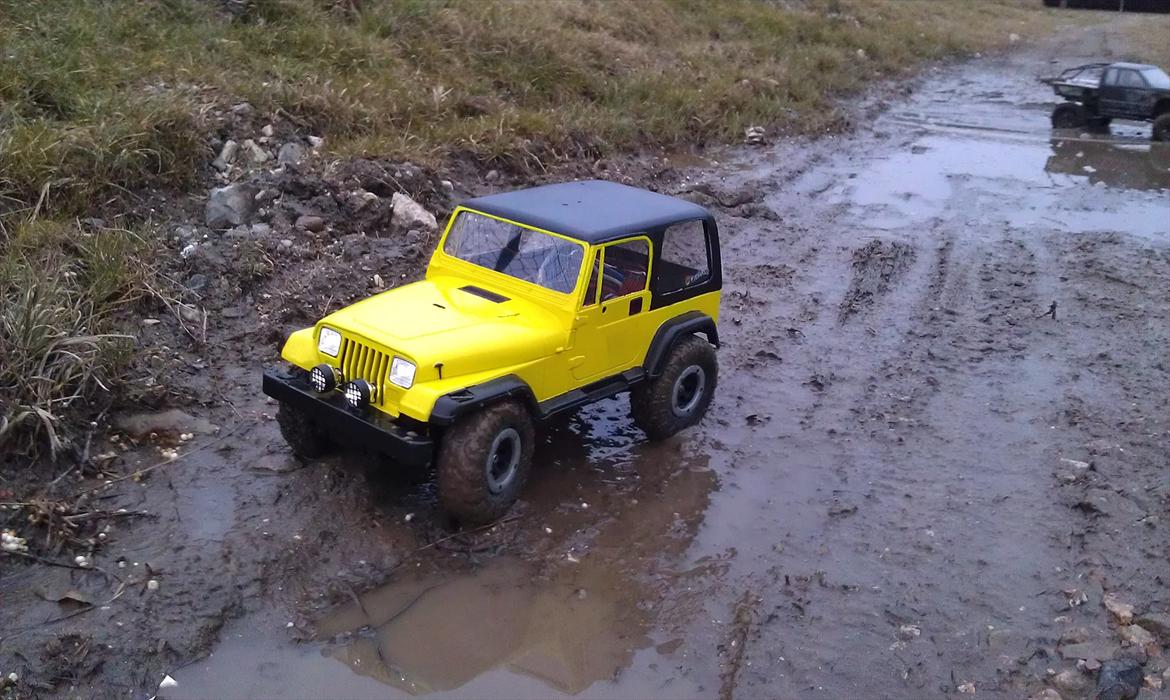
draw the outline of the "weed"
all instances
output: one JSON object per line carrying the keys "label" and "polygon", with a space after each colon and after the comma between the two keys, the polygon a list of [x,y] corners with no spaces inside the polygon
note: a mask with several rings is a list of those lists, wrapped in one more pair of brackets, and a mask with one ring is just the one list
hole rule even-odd
{"label": "weed", "polygon": [[127,360],[132,337],[112,331],[114,311],[141,293],[149,268],[142,263],[145,239],[127,230],[111,229],[86,234],[70,226],[39,220],[27,220],[13,227],[0,259],[0,296],[6,301],[0,309],[0,419],[0,448],[30,454],[46,445],[54,458],[72,444],[74,409],[92,399],[97,391],[108,391]]}

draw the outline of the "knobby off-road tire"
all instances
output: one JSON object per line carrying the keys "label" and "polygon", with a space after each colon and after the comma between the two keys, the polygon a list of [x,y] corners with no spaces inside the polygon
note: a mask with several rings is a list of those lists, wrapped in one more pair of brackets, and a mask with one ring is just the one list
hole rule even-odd
{"label": "knobby off-road tire", "polygon": [[1062,103],[1055,108],[1051,116],[1051,121],[1053,128],[1060,129],[1069,129],[1082,128],[1086,126],[1088,121],[1089,116],[1085,108],[1080,105],[1073,103]]}
{"label": "knobby off-road tire", "polygon": [[691,334],[674,345],[661,375],[634,388],[631,393],[631,411],[634,422],[652,441],[662,440],[699,422],[710,405],[717,383],[717,362],[715,349],[705,340]]}
{"label": "knobby off-road tire", "polygon": [[445,511],[466,527],[490,523],[505,514],[517,499],[530,472],[535,439],[535,433],[531,417],[525,407],[515,402],[502,402],[460,418],[443,435],[437,462],[437,473],[440,501]]}
{"label": "knobby off-road tire", "polygon": [[321,457],[333,451],[334,445],[320,426],[309,415],[304,412],[282,403],[278,407],[276,418],[282,435],[295,454],[301,458],[310,459]]}
{"label": "knobby off-road tire", "polygon": [[1152,140],[1164,142],[1170,141],[1170,112],[1159,115],[1153,122],[1152,135]]}

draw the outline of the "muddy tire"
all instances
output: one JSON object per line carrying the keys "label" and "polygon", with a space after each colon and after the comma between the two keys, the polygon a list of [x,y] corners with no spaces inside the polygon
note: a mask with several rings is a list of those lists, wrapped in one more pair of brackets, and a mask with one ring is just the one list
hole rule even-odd
{"label": "muddy tire", "polygon": [[296,455],[305,459],[311,459],[321,457],[333,451],[334,445],[320,426],[308,414],[282,403],[278,407],[276,418],[282,435],[287,443]]}
{"label": "muddy tire", "polygon": [[1152,140],[1164,142],[1170,141],[1170,112],[1162,114],[1155,119],[1153,123],[1152,134]]}
{"label": "muddy tire", "polygon": [[1053,128],[1060,129],[1071,129],[1082,128],[1086,126],[1088,122],[1088,114],[1083,106],[1073,103],[1064,103],[1059,105],[1054,109],[1051,117],[1051,121]]}
{"label": "muddy tire", "polygon": [[652,441],[663,440],[699,422],[706,412],[714,395],[717,379],[717,360],[714,348],[704,339],[691,335],[677,342],[672,349],[662,373],[634,388],[630,398],[632,417],[635,423]]}
{"label": "muddy tire", "polygon": [[475,526],[493,522],[506,513],[517,499],[530,472],[535,439],[535,433],[531,417],[525,407],[515,402],[502,402],[460,418],[443,434],[436,467],[440,501],[445,511],[465,526]]}

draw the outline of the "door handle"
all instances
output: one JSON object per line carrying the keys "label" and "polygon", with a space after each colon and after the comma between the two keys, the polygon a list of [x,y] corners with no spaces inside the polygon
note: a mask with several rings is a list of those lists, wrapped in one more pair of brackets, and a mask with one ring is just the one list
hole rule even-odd
{"label": "door handle", "polygon": [[631,316],[641,312],[643,305],[643,301],[642,297],[638,297],[630,300],[629,311],[629,315]]}

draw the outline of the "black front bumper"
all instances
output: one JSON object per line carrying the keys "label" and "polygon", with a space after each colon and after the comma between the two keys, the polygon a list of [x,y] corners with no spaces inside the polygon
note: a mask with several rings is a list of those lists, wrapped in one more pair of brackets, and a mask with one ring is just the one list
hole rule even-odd
{"label": "black front bumper", "polygon": [[263,392],[290,407],[311,415],[340,444],[368,449],[385,454],[397,461],[409,466],[424,466],[432,459],[434,444],[430,437],[402,428],[386,415],[374,409],[358,412],[348,406],[339,391],[321,395],[312,390],[304,380],[279,373],[266,371],[263,376]]}

